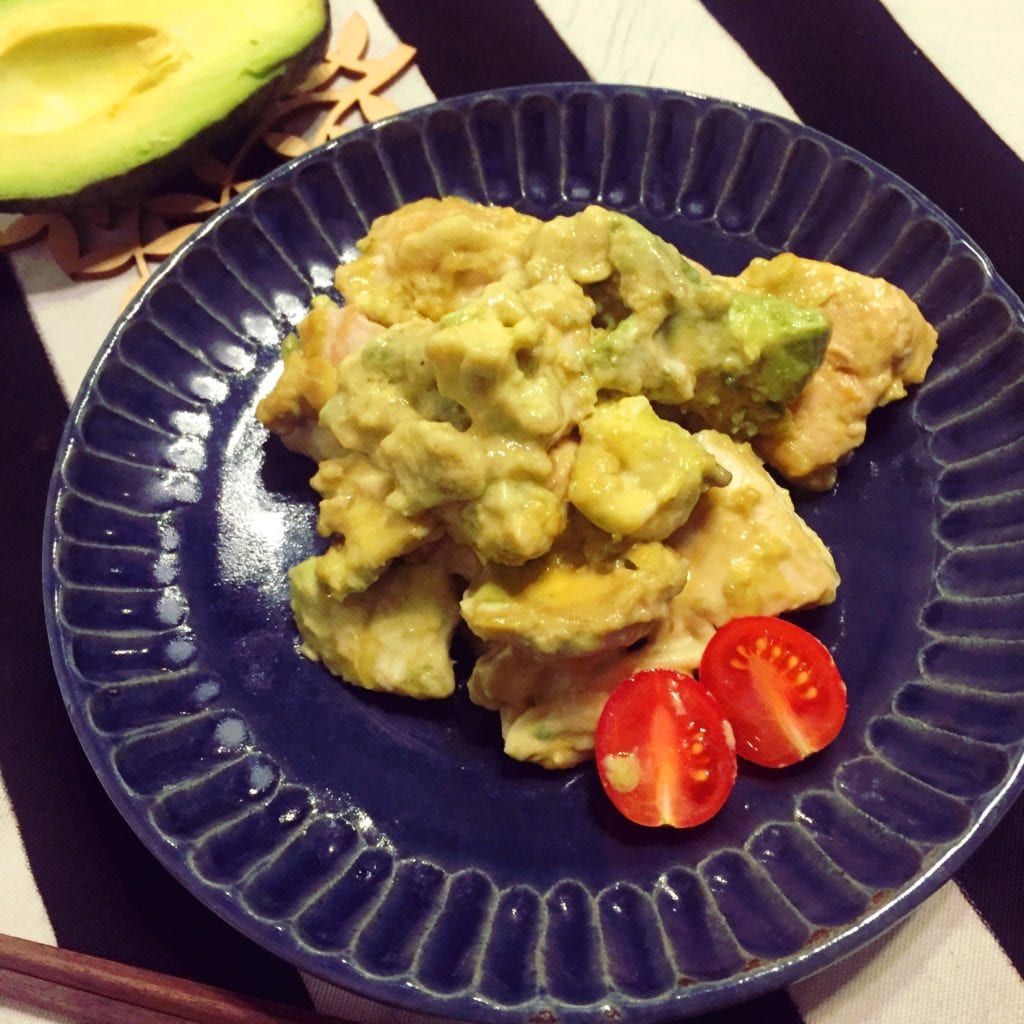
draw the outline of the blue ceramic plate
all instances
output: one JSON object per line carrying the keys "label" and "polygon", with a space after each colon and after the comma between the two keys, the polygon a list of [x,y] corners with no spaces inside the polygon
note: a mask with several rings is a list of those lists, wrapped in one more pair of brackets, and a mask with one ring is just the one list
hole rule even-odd
{"label": "blue ceramic plate", "polygon": [[[958,227],[903,182],[855,152],[802,126],[723,102],[631,87],[563,86],[480,95],[434,105],[352,133],[273,174],[203,228],[160,270],[114,329],[74,407],[55,474],[45,552],[45,588],[54,661],[72,719],[96,771],[128,822],[190,891],[249,936],[292,963],[366,996],[448,1017],[480,1021],[666,1021],[732,1003],[803,977],[875,937],[935,889],[983,838],[1020,788],[1024,735],[1024,343],[1021,306]],[[834,652],[850,688],[850,718],[839,740],[823,754],[782,773],[744,768],[726,809],[704,828],[679,832],[635,828],[608,810],[591,766],[556,774],[511,762],[501,752],[497,718],[458,697],[428,705],[355,691],[297,655],[284,571],[315,548],[311,467],[268,438],[252,411],[278,371],[278,345],[375,217],[420,196],[450,193],[550,217],[595,202],[626,211],[717,272],[734,273],[752,257],[789,249],[893,280],[907,290],[941,332],[937,361],[915,398],[880,411],[833,493],[799,500],[799,510],[832,547],[843,578],[837,603],[808,620]]]}

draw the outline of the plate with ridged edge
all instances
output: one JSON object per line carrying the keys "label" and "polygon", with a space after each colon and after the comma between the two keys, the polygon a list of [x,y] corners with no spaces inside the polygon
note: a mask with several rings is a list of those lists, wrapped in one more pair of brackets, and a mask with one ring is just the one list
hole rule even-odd
{"label": "plate with ridged edge", "polygon": [[[75,729],[106,790],[143,841],[194,895],[251,938],[302,968],[370,998],[465,1021],[666,1021],[723,1007],[806,976],[878,935],[930,894],[977,845],[1020,790],[1024,747],[1024,470],[1024,315],[1021,304],[951,220],[893,174],[822,134],[764,113],[703,97],[640,88],[565,85],[494,92],[439,103],[353,132],[271,174],[203,227],[157,272],[115,326],[74,405],[55,470],[44,547],[44,588],[54,664]],[[503,757],[496,718],[457,696],[428,705],[355,691],[298,656],[287,601],[286,568],[315,549],[311,468],[269,439],[252,414],[278,372],[279,345],[376,216],[423,195],[456,194],[550,218],[594,202],[627,212],[718,273],[734,273],[752,257],[788,249],[888,278],[909,291],[941,333],[934,367],[914,397],[873,414],[867,438],[828,495],[796,495],[799,510],[832,548],[844,580],[836,603],[805,618],[834,653],[850,688],[850,715],[841,737],[823,753],[782,773],[744,767],[726,809],[705,827],[679,832],[635,828],[607,809],[591,766],[553,774]]]}

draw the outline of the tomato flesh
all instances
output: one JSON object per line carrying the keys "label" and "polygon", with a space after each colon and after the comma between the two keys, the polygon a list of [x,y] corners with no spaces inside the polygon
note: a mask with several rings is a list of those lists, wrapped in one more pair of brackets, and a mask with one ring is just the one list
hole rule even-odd
{"label": "tomato flesh", "polygon": [[756,616],[734,619],[716,632],[704,651],[699,672],[700,680],[719,702],[734,731],[737,756],[766,767],[783,767],[797,763],[827,746],[841,730],[847,712],[846,686],[828,649],[808,632],[788,621],[771,617]]}
{"label": "tomato flesh", "polygon": [[732,733],[717,702],[699,682],[684,673],[660,669],[639,671],[624,681],[611,694],[602,713],[595,735],[595,754],[600,781],[612,802],[628,819],[645,826],[669,825],[680,828],[703,824],[721,809],[735,782],[737,770]]}

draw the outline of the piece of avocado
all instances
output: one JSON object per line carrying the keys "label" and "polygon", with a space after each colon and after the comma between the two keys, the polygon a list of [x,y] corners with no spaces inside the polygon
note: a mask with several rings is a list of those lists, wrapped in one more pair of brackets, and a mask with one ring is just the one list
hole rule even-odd
{"label": "piece of avocado", "polygon": [[576,517],[551,551],[520,566],[488,565],[474,579],[463,596],[460,606],[463,618],[473,633],[483,640],[523,646],[540,654],[574,656],[601,650],[625,647],[650,633],[666,615],[669,603],[687,581],[687,564],[668,546],[658,542],[614,543],[582,519]]}
{"label": "piece of avocado", "polygon": [[581,439],[570,476],[568,499],[585,517],[614,538],[627,537],[635,541],[662,541],[685,523],[704,491],[710,486],[725,486],[731,478],[682,426],[658,417],[644,396],[633,396],[600,403],[579,426]]}
{"label": "piece of avocado", "polygon": [[184,164],[199,149],[245,128],[272,101],[301,82],[322,56],[329,38],[330,20],[326,0],[225,0],[219,3],[103,0],[8,0],[0,6],[0,209],[11,211],[70,207],[127,199],[150,188]]}
{"label": "piece of avocado", "polygon": [[728,278],[703,277],[670,245],[624,214],[590,208],[581,215],[604,224],[607,258],[604,279],[587,284],[596,307],[595,327],[586,361],[599,389],[627,395],[645,394],[652,402],[676,409],[697,427],[709,426],[745,440],[757,434],[764,424],[778,420],[822,362],[832,327],[826,313],[814,306],[805,307],[770,295],[752,295],[737,289]]}

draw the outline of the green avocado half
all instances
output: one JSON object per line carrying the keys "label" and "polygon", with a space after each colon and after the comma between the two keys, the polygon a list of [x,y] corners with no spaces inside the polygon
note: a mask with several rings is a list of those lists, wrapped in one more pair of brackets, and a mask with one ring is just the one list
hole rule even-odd
{"label": "green avocado half", "polygon": [[74,206],[126,198],[150,188],[186,162],[191,154],[225,134],[240,132],[274,99],[298,85],[324,54],[331,30],[327,0],[5,0],[0,5],[0,209],[11,211]]}

